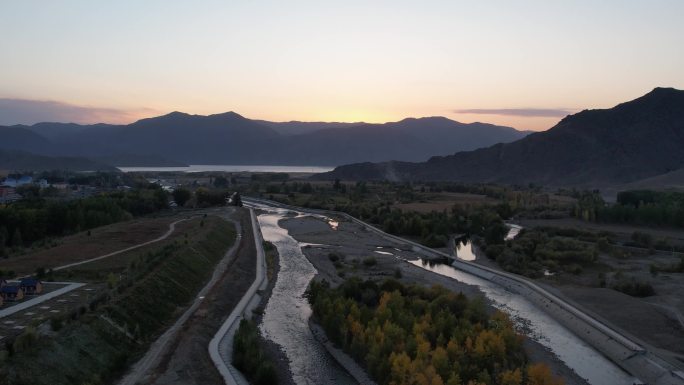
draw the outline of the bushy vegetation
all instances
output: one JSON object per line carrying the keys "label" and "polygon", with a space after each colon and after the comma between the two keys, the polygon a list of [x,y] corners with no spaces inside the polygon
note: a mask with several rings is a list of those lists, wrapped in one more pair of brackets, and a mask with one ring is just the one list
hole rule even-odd
{"label": "bushy vegetation", "polygon": [[23,247],[48,237],[58,237],[156,212],[168,207],[167,193],[151,184],[150,188],[128,191],[119,191],[72,201],[62,201],[43,199],[35,199],[17,202],[9,206],[0,208],[0,242],[6,247]]}
{"label": "bushy vegetation", "polygon": [[544,365],[529,365],[522,347],[522,337],[514,331],[511,321],[501,312],[488,315],[481,300],[469,300],[462,293],[456,294],[438,286],[427,288],[415,285],[405,286],[392,279],[379,285],[374,282],[351,278],[337,288],[331,288],[327,282],[312,282],[307,292],[315,316],[332,342],[341,347],[366,369],[371,377],[380,384],[445,384],[449,385],[466,384],[562,384],[562,380],[554,378]]}
{"label": "bushy vegetation", "polygon": [[234,337],[233,350],[233,365],[245,375],[252,385],[276,385],[278,382],[277,375],[273,364],[265,354],[261,348],[258,329],[256,325],[253,321],[242,319]]}
{"label": "bushy vegetation", "polygon": [[651,265],[651,272],[657,274],[658,272],[679,273],[684,273],[684,256],[682,256],[679,262],[670,264],[662,265],[655,264]]}
{"label": "bushy vegetation", "polygon": [[486,255],[497,262],[504,269],[511,272],[534,278],[542,277],[546,271],[551,272],[562,271],[577,274],[581,272],[583,267],[594,262],[597,258],[598,252],[595,246],[571,238],[558,235],[564,232],[555,228],[548,231],[543,228],[536,229],[525,229],[517,236],[515,240],[509,241],[504,245],[483,245]]}
{"label": "bushy vegetation", "polygon": [[184,206],[187,201],[191,199],[192,195],[191,191],[183,188],[178,188],[173,191],[172,195],[175,202],[178,206]]}
{"label": "bushy vegetation", "polygon": [[231,192],[225,189],[212,189],[199,188],[195,192],[198,207],[207,207],[212,206],[223,205],[226,203],[226,199],[230,196]]}
{"label": "bushy vegetation", "polygon": [[655,295],[655,291],[650,283],[646,282],[640,281],[634,278],[626,278],[618,280],[611,285],[612,289],[622,292],[633,297],[649,297]]}

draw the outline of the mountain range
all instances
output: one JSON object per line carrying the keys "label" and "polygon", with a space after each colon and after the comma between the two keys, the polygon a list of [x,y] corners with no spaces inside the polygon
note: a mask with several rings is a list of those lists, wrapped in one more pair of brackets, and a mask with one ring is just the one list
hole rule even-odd
{"label": "mountain range", "polygon": [[373,163],[368,162],[341,166],[328,173],[316,175],[318,179],[416,181],[452,181],[577,186],[602,186],[634,183],[641,180],[665,180],[656,176],[668,175],[667,181],[678,175],[683,175],[684,161],[684,91],[668,88],[657,88],[644,96],[609,109],[587,110],[566,117],[549,130],[531,134],[521,139],[508,143],[500,143],[472,151],[465,151],[446,156],[435,156],[426,161],[417,163],[396,161]]}
{"label": "mountain range", "polygon": [[[414,161],[424,160],[435,154],[445,155],[464,150],[470,150],[500,142],[509,142],[525,136],[528,132],[518,131],[512,128],[481,123],[465,124],[441,117],[415,118],[384,124],[305,122],[272,122],[248,119],[234,112],[204,116],[173,112],[167,115],[140,120],[129,125],[54,123],[40,123],[30,126],[0,126],[0,151],[18,151],[41,156],[66,156],[87,158],[93,161],[116,166],[179,166],[191,164],[277,165],[331,166],[362,161],[374,162],[391,160]],[[7,168],[8,164],[0,164],[0,169]]]}

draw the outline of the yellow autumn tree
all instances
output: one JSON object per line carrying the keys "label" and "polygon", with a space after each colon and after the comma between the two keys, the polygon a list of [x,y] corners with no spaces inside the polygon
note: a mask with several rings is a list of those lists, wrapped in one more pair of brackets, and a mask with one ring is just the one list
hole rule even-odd
{"label": "yellow autumn tree", "polygon": [[551,372],[550,368],[546,365],[542,363],[536,363],[538,364],[533,364],[528,367],[528,385],[565,385],[565,382],[560,378],[554,376]]}
{"label": "yellow autumn tree", "polygon": [[517,368],[514,370],[508,370],[503,372],[500,377],[500,385],[522,385],[523,377],[522,379],[522,374],[521,369]]}

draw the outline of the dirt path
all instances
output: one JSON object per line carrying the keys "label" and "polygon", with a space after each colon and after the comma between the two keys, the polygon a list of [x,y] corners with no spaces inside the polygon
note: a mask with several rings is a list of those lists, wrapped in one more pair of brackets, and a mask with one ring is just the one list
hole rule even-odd
{"label": "dirt path", "polygon": [[[232,247],[228,250],[223,258],[218,264],[211,278],[207,283],[200,291],[190,307],[180,316],[174,324],[151,345],[147,353],[136,363],[132,369],[119,383],[121,385],[133,385],[139,382],[150,369],[158,365],[162,355],[167,353],[170,342],[176,337],[179,331],[187,321],[199,307],[207,294],[216,284],[228,267],[240,245],[243,231],[240,222],[232,219],[230,214],[235,211],[229,208],[230,212],[223,215],[224,219],[231,221],[235,225],[236,231],[236,241]],[[170,228],[169,232],[162,238],[152,241],[155,242],[163,239],[172,233],[174,229]],[[177,222],[173,222],[170,227],[174,227]]]}
{"label": "dirt path", "polygon": [[[56,267],[90,259],[96,256],[101,256],[137,245],[157,238],[168,230],[171,223],[183,217],[175,217],[166,216],[157,218],[142,218],[116,223],[95,228],[75,234],[35,243],[36,249],[27,249],[25,254],[13,255],[6,259],[0,259],[0,268],[6,272],[14,271],[16,276],[22,276],[35,273],[38,268],[51,269]],[[183,226],[176,226],[176,232]]]}
{"label": "dirt path", "polygon": [[185,219],[178,220],[169,224],[169,230],[161,236],[152,240],[142,243],[123,249],[110,253],[89,259],[69,264],[56,267],[51,270],[57,271],[66,269],[77,266],[107,258],[143,247],[163,240],[169,237],[175,230],[176,224],[185,221],[189,220],[191,218],[183,218]]}

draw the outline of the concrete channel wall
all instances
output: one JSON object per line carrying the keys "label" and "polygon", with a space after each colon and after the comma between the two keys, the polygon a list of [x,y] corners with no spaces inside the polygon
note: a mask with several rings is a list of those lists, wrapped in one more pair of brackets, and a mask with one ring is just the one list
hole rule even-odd
{"label": "concrete channel wall", "polygon": [[243,318],[251,318],[252,312],[259,304],[261,299],[258,291],[265,289],[267,285],[265,256],[260,228],[254,210],[250,209],[250,213],[254,238],[256,249],[256,276],[254,281],[250,287],[215,335],[210,342],[208,349],[211,359],[223,378],[226,385],[248,385],[248,382],[239,370],[232,365],[232,351],[234,335],[240,323]]}
{"label": "concrete channel wall", "polygon": [[410,246],[412,250],[426,256],[445,258],[453,262],[453,266],[481,278],[495,283],[513,292],[523,296],[597,350],[628,372],[648,384],[659,385],[684,385],[684,374],[673,366],[635,342],[603,323],[591,317],[576,307],[525,278],[466,261],[455,259],[449,255],[408,240],[386,233],[373,226],[344,213],[325,210],[299,208],[263,199],[245,198],[254,202],[299,211],[303,211],[330,217],[331,216],[342,217],[380,235],[386,239],[401,244]]}

